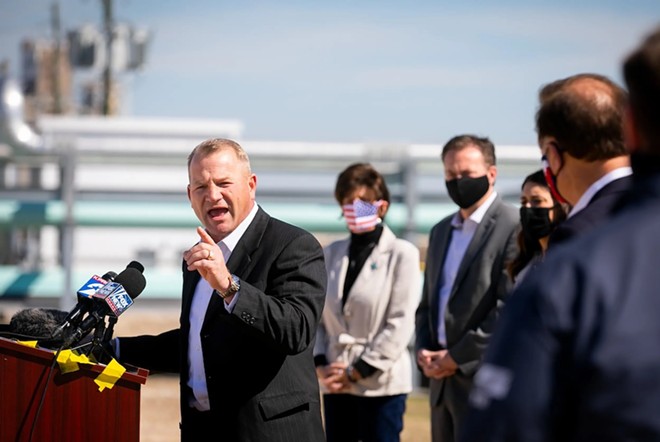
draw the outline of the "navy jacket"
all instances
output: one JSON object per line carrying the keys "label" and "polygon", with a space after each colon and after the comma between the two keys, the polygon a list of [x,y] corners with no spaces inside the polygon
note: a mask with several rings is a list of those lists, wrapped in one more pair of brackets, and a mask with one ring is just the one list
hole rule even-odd
{"label": "navy jacket", "polygon": [[630,194],[630,203],[610,221],[570,242],[556,248],[534,274],[530,274],[512,295],[488,349],[484,364],[476,376],[463,441],[660,441],[660,272],[657,265],[660,252],[660,173],[653,178],[642,182]]}
{"label": "navy jacket", "polygon": [[627,176],[615,180],[609,183],[597,192],[586,207],[582,210],[564,221],[551,233],[549,240],[549,247],[553,247],[572,238],[577,235],[589,231],[610,217],[613,208],[622,197],[630,188],[632,184],[632,176]]}

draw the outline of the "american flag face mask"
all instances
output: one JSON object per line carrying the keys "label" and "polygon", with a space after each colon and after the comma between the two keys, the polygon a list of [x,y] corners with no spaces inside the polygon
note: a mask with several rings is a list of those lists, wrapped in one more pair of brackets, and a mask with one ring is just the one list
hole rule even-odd
{"label": "american flag face mask", "polygon": [[364,201],[360,199],[355,199],[352,204],[347,204],[342,206],[343,215],[346,221],[348,229],[353,233],[360,233],[371,230],[376,226],[382,222],[382,221],[378,214],[378,210],[383,203],[383,200],[379,200],[372,203]]}

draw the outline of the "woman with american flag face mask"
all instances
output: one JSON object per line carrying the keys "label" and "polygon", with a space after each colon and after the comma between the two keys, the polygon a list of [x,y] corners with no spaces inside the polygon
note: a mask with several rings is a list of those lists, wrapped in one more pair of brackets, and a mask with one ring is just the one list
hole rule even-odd
{"label": "woman with american flag face mask", "polygon": [[369,440],[396,441],[400,439],[407,395],[412,389],[412,364],[407,347],[414,330],[414,315],[421,287],[420,257],[418,249],[410,242],[397,238],[384,221],[390,202],[390,195],[383,176],[369,164],[357,163],[350,166],[339,174],[334,192],[351,236],[328,245],[324,250],[328,282],[325,307],[317,336],[314,354],[317,372],[324,398],[326,435],[329,442]]}

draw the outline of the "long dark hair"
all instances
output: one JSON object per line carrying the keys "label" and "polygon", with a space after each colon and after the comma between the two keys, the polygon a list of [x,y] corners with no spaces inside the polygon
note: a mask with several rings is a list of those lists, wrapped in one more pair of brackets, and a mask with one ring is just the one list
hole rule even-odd
{"label": "long dark hair", "polygon": [[[524,233],[521,227],[517,235],[518,252],[517,256],[508,264],[507,269],[510,278],[514,282],[516,277],[520,272],[537,254],[542,253],[542,249],[539,241],[530,238]],[[543,170],[538,170],[525,178],[521,187],[521,191],[527,183],[532,183],[536,185],[541,186],[546,189],[552,195],[544,176]],[[566,209],[552,196],[554,204],[552,209],[553,221],[553,225],[557,225],[566,219]]]}

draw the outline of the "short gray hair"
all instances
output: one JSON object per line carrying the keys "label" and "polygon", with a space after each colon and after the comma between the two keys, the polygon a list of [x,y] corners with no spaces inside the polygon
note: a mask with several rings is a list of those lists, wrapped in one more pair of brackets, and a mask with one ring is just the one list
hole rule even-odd
{"label": "short gray hair", "polygon": [[211,139],[207,139],[196,146],[189,155],[187,161],[188,168],[189,168],[195,156],[205,157],[213,153],[227,149],[233,149],[238,159],[246,164],[248,174],[251,174],[251,169],[249,157],[243,148],[236,142],[230,139],[216,138]]}

